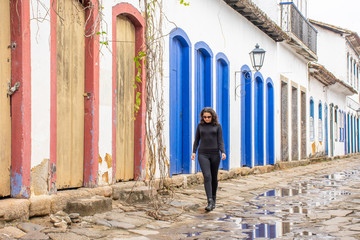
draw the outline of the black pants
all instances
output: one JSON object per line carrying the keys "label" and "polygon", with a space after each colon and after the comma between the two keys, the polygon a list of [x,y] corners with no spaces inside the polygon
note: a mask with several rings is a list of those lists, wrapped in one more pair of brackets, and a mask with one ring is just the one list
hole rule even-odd
{"label": "black pants", "polygon": [[218,170],[220,162],[220,154],[218,153],[199,153],[198,156],[198,160],[203,174],[204,180],[204,185],[206,193],[208,199],[211,198],[215,198],[218,184],[217,176],[218,174]]}

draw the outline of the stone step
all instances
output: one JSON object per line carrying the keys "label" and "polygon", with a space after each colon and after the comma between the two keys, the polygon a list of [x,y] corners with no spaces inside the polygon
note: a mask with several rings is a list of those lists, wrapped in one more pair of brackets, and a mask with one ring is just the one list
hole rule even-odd
{"label": "stone step", "polygon": [[153,197],[157,195],[157,193],[156,189],[152,188],[152,189],[146,186],[138,186],[140,187],[136,187],[129,189],[122,189],[113,193],[113,198],[116,200],[120,200],[129,203],[136,203],[149,202]]}
{"label": "stone step", "polygon": [[112,200],[113,199],[104,197],[94,196],[95,197],[79,199],[68,202],[67,205],[66,212],[71,213],[78,213],[82,216],[88,216],[112,210]]}

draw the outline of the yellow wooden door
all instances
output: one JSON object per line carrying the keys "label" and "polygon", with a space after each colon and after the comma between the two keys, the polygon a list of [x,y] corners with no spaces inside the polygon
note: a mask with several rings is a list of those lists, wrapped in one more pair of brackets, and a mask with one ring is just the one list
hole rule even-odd
{"label": "yellow wooden door", "polygon": [[116,25],[117,53],[117,117],[116,140],[116,180],[129,180],[134,178],[134,93],[135,91],[133,86],[135,78],[135,64],[134,60],[135,54],[135,27],[127,17],[118,15]]}
{"label": "yellow wooden door", "polygon": [[78,0],[57,0],[57,12],[58,16],[57,21],[57,188],[61,189],[75,187],[83,186],[84,145],[84,98],[85,76],[85,39],[84,35],[85,21],[85,15],[84,8]]}
{"label": "yellow wooden door", "polygon": [[0,177],[0,197],[10,195],[10,177],[11,155],[11,128],[10,105],[10,97],[7,96],[7,91],[8,83],[11,79],[11,52],[9,46],[11,42],[10,25],[10,11],[9,0],[0,0],[0,21],[1,25],[0,36],[0,168],[1,172]]}

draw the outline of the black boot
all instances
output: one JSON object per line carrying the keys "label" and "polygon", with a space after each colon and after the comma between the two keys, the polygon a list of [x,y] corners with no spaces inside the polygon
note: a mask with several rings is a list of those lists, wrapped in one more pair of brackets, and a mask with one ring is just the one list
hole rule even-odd
{"label": "black boot", "polygon": [[208,199],[208,204],[206,208],[205,206],[205,210],[208,211],[212,211],[215,207],[214,200],[211,198]]}
{"label": "black boot", "polygon": [[213,209],[215,209],[216,205],[216,197],[217,196],[213,195],[214,206]]}

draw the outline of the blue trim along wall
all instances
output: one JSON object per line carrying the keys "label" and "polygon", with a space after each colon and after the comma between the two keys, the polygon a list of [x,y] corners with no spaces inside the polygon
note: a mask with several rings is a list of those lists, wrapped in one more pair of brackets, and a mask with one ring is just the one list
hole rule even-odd
{"label": "blue trim along wall", "polygon": [[328,107],[326,103],[325,104],[324,110],[325,118],[325,135],[324,139],[325,149],[325,154],[328,155]]}
{"label": "blue trim along wall", "polygon": [[271,164],[271,165],[275,164],[275,134],[274,130],[275,128],[274,124],[275,120],[274,99],[274,85],[271,79],[272,78],[267,78],[266,83],[266,165]]}
{"label": "blue trim along wall", "polygon": [[220,168],[225,170],[229,170],[230,144],[230,95],[229,91],[230,85],[230,73],[229,75],[230,64],[228,59],[224,53],[218,53],[215,58],[216,60],[217,88],[216,87],[217,93],[217,105],[216,103],[218,118],[219,116],[219,121],[222,127],[225,147],[225,151],[227,156],[226,160],[220,162]]}
{"label": "blue trim along wall", "polygon": [[322,141],[323,137],[322,134],[323,136],[323,131],[321,131],[321,135],[320,132],[320,127],[321,129],[322,130],[322,104],[320,99],[319,103],[318,108],[319,113],[318,111],[319,116],[318,114],[318,119],[321,120],[321,125],[319,125],[319,120],[318,123],[318,136],[319,134],[318,139],[320,141]]}
{"label": "blue trim along wall", "polygon": [[[213,58],[213,54],[209,46],[203,41],[195,43],[195,117],[194,132],[200,120],[199,118],[201,110],[205,107],[213,107],[213,99],[212,88],[213,90],[212,81],[213,77],[212,70],[213,63],[212,62]],[[200,167],[198,162],[196,159],[195,172],[200,171]]]}
{"label": "blue trim along wall", "polygon": [[349,112],[347,115],[347,139],[346,137],[347,141],[347,153],[350,153],[351,152],[350,147],[350,125]]}
{"label": "blue trim along wall", "polygon": [[241,75],[241,92],[243,93],[241,101],[241,166],[253,167],[252,160],[252,76],[250,68],[245,64],[241,69],[242,74]]}
{"label": "blue trim along wall", "polygon": [[312,137],[310,133],[310,141],[314,141],[315,137],[315,131],[314,124],[315,126],[314,111],[314,101],[312,97],[310,97],[310,118],[314,119],[313,120],[313,124],[312,128],[313,132],[313,136]]}
{"label": "blue trim along wall", "polygon": [[351,153],[354,153],[354,118],[355,117],[351,116]]}
{"label": "blue trim along wall", "polygon": [[191,123],[192,119],[191,82],[191,43],[186,33],[181,28],[176,28],[171,33],[169,39],[169,55],[170,73],[169,86],[170,110],[169,108],[170,119],[169,123],[170,127],[170,174],[191,173],[191,162],[190,155],[192,150],[191,147]]}
{"label": "blue trim along wall", "polygon": [[254,75],[254,80],[255,78],[254,85],[254,131],[255,135],[254,138],[254,162],[255,166],[260,165],[260,166],[264,165],[264,81],[263,77],[260,72],[256,72]]}

